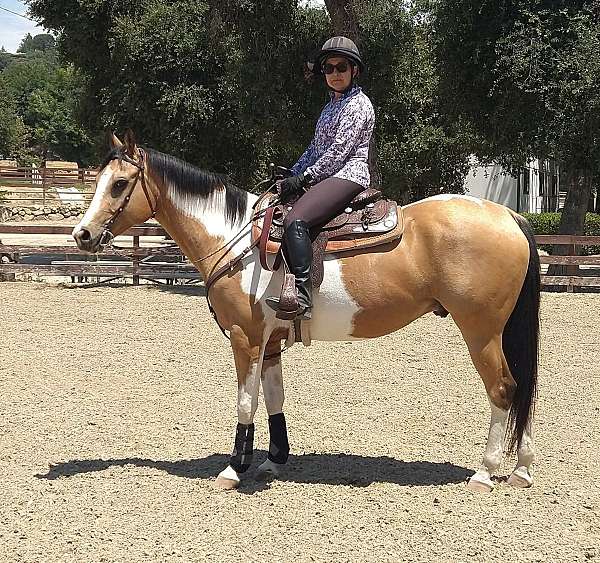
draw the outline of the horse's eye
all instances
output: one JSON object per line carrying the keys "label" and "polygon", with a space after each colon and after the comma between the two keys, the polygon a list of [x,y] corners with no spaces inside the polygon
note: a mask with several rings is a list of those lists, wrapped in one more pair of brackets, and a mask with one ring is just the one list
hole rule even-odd
{"label": "horse's eye", "polygon": [[116,181],[113,185],[112,190],[112,196],[115,197],[119,196],[124,190],[127,186],[128,185],[128,181],[124,179],[121,179]]}

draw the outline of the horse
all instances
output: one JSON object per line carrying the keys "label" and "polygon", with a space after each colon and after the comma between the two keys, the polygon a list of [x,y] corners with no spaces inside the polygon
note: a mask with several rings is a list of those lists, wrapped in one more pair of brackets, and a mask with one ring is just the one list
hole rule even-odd
{"label": "horse", "polygon": [[[539,346],[540,264],[533,234],[525,219],[504,206],[469,196],[437,195],[403,207],[405,229],[402,238],[373,249],[325,256],[323,282],[315,293],[310,332],[313,341],[349,341],[369,339],[392,333],[429,312],[448,312],[460,330],[489,399],[491,414],[489,432],[481,466],[467,481],[467,488],[487,493],[494,488],[505,451],[517,453],[517,463],[507,483],[520,489],[533,485],[532,466],[535,456],[532,426],[536,395]],[[238,188],[224,176],[202,170],[172,156],[138,146],[130,131],[121,142],[113,132],[109,152],[97,175],[97,189],[84,216],[72,232],[79,249],[94,253],[129,228],[154,216],[204,277],[214,279],[207,291],[216,321],[229,335],[237,376],[237,424],[234,445],[229,464],[218,475],[214,484],[220,489],[236,489],[252,462],[255,412],[261,383],[270,433],[269,457],[258,467],[257,474],[272,479],[280,475],[289,457],[289,444],[284,413],[284,390],[280,347],[290,334],[290,321],[278,319],[264,300],[280,291],[284,274],[281,268],[273,272],[261,268],[258,251],[250,242],[252,221],[258,196]],[[218,269],[222,275],[211,278]]]}

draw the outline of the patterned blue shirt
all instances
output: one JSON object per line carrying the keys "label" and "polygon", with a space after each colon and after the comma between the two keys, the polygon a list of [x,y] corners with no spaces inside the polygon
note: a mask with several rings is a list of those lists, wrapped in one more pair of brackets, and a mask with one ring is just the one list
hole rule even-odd
{"label": "patterned blue shirt", "polygon": [[330,102],[323,109],[316,126],[314,137],[308,148],[292,168],[293,174],[299,174],[307,170],[315,183],[332,176],[338,178],[349,180],[359,184],[366,188],[370,186],[370,175],[368,165],[369,144],[373,131],[375,118],[372,104],[359,86],[354,86],[336,101],[332,93]]}

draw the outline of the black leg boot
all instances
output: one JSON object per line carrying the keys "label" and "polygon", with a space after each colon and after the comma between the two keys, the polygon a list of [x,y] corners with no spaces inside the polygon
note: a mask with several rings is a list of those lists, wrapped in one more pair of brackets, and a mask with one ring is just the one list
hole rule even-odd
{"label": "black leg boot", "polygon": [[[277,317],[294,319],[299,316],[305,319],[311,319],[312,299],[312,283],[310,274],[312,259],[312,244],[309,233],[309,228],[306,222],[301,220],[294,220],[283,234],[283,245],[290,272],[295,276],[295,287],[297,295],[298,307],[296,311],[283,311],[284,315]],[[279,299],[269,297],[266,301],[269,306],[281,313]]]}

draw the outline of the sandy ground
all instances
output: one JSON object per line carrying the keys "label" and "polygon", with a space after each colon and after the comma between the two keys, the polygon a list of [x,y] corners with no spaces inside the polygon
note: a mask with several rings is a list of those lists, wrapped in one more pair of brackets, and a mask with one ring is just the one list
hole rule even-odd
{"label": "sandy ground", "polygon": [[[1,336],[0,463],[0,562],[201,561],[600,561],[600,368],[598,363],[600,294],[544,294],[541,382],[536,424],[539,459],[532,490],[515,490],[502,483],[490,495],[474,494],[463,483],[481,461],[490,407],[454,322],[429,315],[390,337],[364,343],[316,343],[308,350],[297,345],[284,356],[287,397],[286,408],[293,454],[284,479],[270,483],[257,482],[251,472],[239,491],[227,493],[213,489],[214,477],[226,464],[234,436],[236,385],[231,354],[197,293],[146,287],[67,289],[42,284],[0,283]],[[255,465],[264,459],[268,443],[266,415],[262,404],[258,409]]]}

